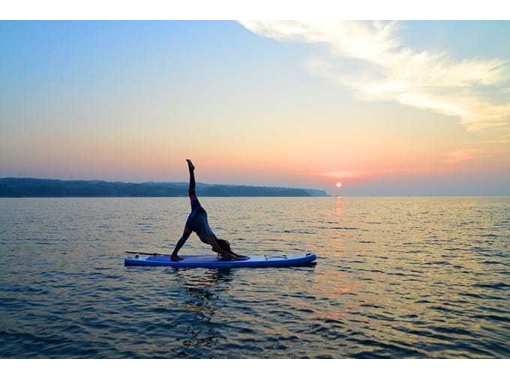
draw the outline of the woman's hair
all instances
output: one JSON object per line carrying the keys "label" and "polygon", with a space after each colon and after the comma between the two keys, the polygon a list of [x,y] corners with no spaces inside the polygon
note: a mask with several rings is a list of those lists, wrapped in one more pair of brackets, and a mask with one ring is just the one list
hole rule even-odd
{"label": "woman's hair", "polygon": [[233,252],[231,250],[230,244],[227,240],[221,239],[217,239],[217,242],[220,247],[224,250],[229,252]]}

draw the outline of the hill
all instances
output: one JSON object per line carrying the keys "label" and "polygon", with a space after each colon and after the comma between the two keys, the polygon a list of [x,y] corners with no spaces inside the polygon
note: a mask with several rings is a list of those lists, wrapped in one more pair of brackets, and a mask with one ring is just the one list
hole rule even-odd
{"label": "hill", "polygon": [[[134,183],[98,181],[41,179],[27,178],[1,178],[0,183],[0,197],[174,197],[187,196],[188,183],[180,182],[156,182]],[[199,196],[230,197],[295,197],[328,196],[326,192],[322,190],[276,187],[229,185],[217,185],[197,183],[197,192]]]}

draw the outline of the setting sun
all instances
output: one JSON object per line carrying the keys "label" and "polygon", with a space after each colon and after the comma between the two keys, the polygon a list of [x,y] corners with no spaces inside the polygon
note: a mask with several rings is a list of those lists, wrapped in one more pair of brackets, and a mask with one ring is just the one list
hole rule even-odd
{"label": "setting sun", "polygon": [[336,185],[337,188],[343,187],[342,186],[341,182],[337,182]]}

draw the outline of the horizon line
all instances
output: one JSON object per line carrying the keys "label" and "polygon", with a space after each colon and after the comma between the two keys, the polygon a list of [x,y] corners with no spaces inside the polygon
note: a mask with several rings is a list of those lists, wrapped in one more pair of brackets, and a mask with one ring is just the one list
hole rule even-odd
{"label": "horizon line", "polygon": [[[344,194],[330,194],[327,190],[316,188],[298,187],[262,185],[227,184],[223,183],[214,184],[213,183],[197,182],[197,184],[212,186],[229,186],[250,187],[273,188],[323,191],[327,195],[317,196],[314,197],[329,197],[333,198],[344,197],[483,197],[487,198],[510,197],[510,193],[506,194],[485,194],[481,193],[475,194],[444,194],[440,193],[430,194],[423,193],[421,194],[411,194],[407,193],[399,194],[358,194],[354,193]],[[145,184],[149,183],[162,184],[188,184],[184,181],[169,181],[165,182],[157,181],[152,181],[136,182],[116,180],[84,179],[69,179],[51,178],[29,177],[14,177],[0,177],[0,180],[12,179],[17,180],[43,180],[67,182],[77,181],[78,182],[96,182],[134,184]],[[58,197],[23,197],[21,198],[56,198]],[[93,196],[93,198],[114,198],[115,196],[111,197]],[[119,198],[128,198],[132,196],[119,196]],[[231,197],[246,197],[244,196],[228,196]],[[88,198],[86,197],[73,197],[75,198]]]}

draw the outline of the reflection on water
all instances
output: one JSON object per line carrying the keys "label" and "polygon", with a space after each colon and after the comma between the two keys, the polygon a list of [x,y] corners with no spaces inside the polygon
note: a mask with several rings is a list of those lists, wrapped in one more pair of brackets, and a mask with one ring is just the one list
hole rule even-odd
{"label": "reflection on water", "polygon": [[184,307],[190,316],[191,320],[187,322],[187,332],[188,338],[181,342],[183,346],[197,348],[209,348],[215,346],[221,336],[221,332],[216,329],[213,321],[217,308],[214,301],[216,297],[216,292],[228,289],[228,283],[232,281],[232,274],[230,269],[224,268],[220,268],[197,272],[197,270],[181,269],[175,269],[175,274],[177,282],[181,284],[187,293],[186,302]]}
{"label": "reflection on water", "polygon": [[[0,357],[212,357],[216,358],[259,357],[271,358],[286,357],[509,357],[510,353],[510,198],[203,198],[212,227],[219,236],[228,238],[239,253],[273,255],[312,251],[319,254],[318,266],[305,268],[221,269],[123,268],[124,249],[170,251],[180,235],[189,207],[184,198],[154,199],[0,199],[0,279]],[[193,236],[184,249],[186,253],[204,253],[205,247]]]}

